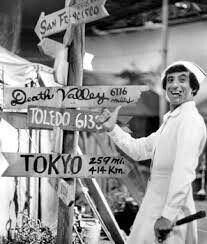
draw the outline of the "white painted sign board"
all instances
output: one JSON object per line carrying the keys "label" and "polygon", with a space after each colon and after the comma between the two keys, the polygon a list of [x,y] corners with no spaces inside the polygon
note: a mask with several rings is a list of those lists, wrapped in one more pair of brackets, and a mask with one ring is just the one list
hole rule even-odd
{"label": "white painted sign board", "polygon": [[123,177],[129,173],[128,163],[124,157],[116,156],[108,156],[104,155],[100,156],[94,155],[77,155],[54,153],[47,154],[41,153],[17,153],[1,152],[9,164],[8,168],[6,170],[1,176],[36,177],[46,177],[69,178],[77,178],[85,177],[83,178],[106,177]]}
{"label": "white painted sign board", "polygon": [[68,86],[64,87],[29,87],[25,88],[15,87],[10,88],[6,87],[4,88],[3,101],[3,108],[10,109],[21,109],[28,108],[29,105],[38,106],[44,106],[62,108],[93,107],[115,107],[119,105],[128,105],[133,104],[137,102],[142,92],[149,89],[145,86],[84,86]]}

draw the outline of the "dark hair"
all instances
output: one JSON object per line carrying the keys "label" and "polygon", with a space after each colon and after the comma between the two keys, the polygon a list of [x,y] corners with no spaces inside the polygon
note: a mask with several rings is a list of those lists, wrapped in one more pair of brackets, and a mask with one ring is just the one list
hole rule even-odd
{"label": "dark hair", "polygon": [[189,72],[189,77],[190,87],[191,87],[193,91],[192,92],[192,93],[194,97],[197,93],[200,87],[199,83],[195,75],[190,71],[183,65],[175,65],[171,67],[165,71],[165,75],[162,82],[162,86],[165,91],[166,89],[167,75],[172,73],[179,72],[187,72],[185,71]]}

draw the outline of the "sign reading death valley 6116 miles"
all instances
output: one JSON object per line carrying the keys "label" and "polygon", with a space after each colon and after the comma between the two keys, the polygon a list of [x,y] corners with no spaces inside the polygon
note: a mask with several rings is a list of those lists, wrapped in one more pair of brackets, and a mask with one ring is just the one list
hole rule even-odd
{"label": "sign reading death valley 6116 miles", "polygon": [[117,156],[106,156],[80,155],[62,154],[52,153],[48,154],[22,153],[11,153],[3,152],[2,154],[8,162],[9,166],[2,175],[3,176],[35,177],[59,177],[63,178],[80,177],[121,177],[126,176],[129,172],[128,164],[125,158]]}
{"label": "sign reading death valley 6116 miles", "polygon": [[80,107],[115,107],[118,105],[129,105],[137,102],[140,96],[142,91],[149,90],[146,86],[87,86],[70,86],[66,87],[30,87],[4,88],[3,103],[3,108],[10,109],[22,109],[26,108],[30,105],[37,106],[43,106],[63,108],[69,107],[73,108]]}

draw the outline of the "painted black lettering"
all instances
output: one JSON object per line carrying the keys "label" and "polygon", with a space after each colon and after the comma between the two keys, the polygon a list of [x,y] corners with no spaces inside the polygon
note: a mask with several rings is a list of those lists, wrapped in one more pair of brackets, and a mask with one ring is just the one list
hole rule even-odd
{"label": "painted black lettering", "polygon": [[62,160],[64,168],[64,174],[68,173],[67,172],[67,166],[69,161],[71,157],[71,154],[68,154],[66,160],[65,160],[64,156],[62,156]]}
{"label": "painted black lettering", "polygon": [[53,30],[52,29],[52,23],[48,23],[47,27],[47,31]]}
{"label": "painted black lettering", "polygon": [[124,158],[121,158],[119,162],[119,164],[124,164]]}
{"label": "painted black lettering", "polygon": [[59,155],[54,159],[53,160],[53,156],[51,153],[49,156],[49,163],[48,174],[50,175],[52,171],[52,168],[54,170],[56,174],[59,174],[59,172],[55,165],[58,160],[60,159],[61,155]]}
{"label": "painted black lettering", "polygon": [[99,8],[100,7],[96,6],[94,8],[94,14],[97,15],[99,14]]}
{"label": "painted black lettering", "polygon": [[97,104],[102,104],[105,100],[109,100],[110,99],[105,96],[105,92],[99,93],[101,92],[95,92],[97,93],[92,92],[87,88],[72,88],[70,89],[66,92],[63,88],[59,88],[57,91],[57,93],[61,93],[62,97],[62,101],[64,101],[66,99],[89,100],[97,100]]}
{"label": "painted black lettering", "polygon": [[116,170],[115,166],[109,166],[108,173],[111,174],[116,174]]}
{"label": "painted black lettering", "polygon": [[89,173],[90,171],[93,176],[94,172],[96,172],[96,170],[94,166],[93,166],[89,169]]}
{"label": "painted black lettering", "polygon": [[44,35],[47,29],[46,28],[46,20],[45,19],[41,21],[40,28],[40,32],[43,36]]}
{"label": "painted black lettering", "polygon": [[66,13],[66,11],[63,12],[58,15],[60,23],[60,27],[64,21],[65,23],[65,17],[64,16]]}
{"label": "painted black lettering", "polygon": [[111,158],[112,157],[104,157],[103,160],[104,163],[107,164]]}
{"label": "painted black lettering", "polygon": [[52,27],[56,27],[56,20],[55,18],[52,22]]}
{"label": "painted black lettering", "polygon": [[134,102],[134,100],[130,98],[127,99],[126,97],[120,97],[122,98],[117,98],[111,99],[111,102],[118,103],[128,103],[126,104]]}
{"label": "painted black lettering", "polygon": [[26,93],[20,89],[16,89],[12,91],[12,98],[15,99],[11,101],[11,105],[14,106],[16,106],[18,104],[24,104],[26,101],[26,97],[27,99]]}
{"label": "painted black lettering", "polygon": [[113,158],[111,162],[111,164],[118,164],[119,160],[119,158]]}
{"label": "painted black lettering", "polygon": [[[75,156],[71,161],[70,169],[71,169],[72,174],[76,174],[81,170],[82,166],[82,158],[79,156]],[[77,165],[75,168],[75,164],[77,164]]]}
{"label": "painted black lettering", "polygon": [[91,157],[93,158],[90,158],[89,164],[96,164],[96,160],[95,162],[96,158],[95,157]]}
{"label": "painted black lettering", "polygon": [[34,155],[22,154],[21,153],[20,157],[24,157],[25,159],[25,171],[29,171],[29,159],[30,157],[34,157]]}
{"label": "painted black lettering", "polygon": [[50,92],[51,92],[49,88],[45,89],[44,91],[42,91],[38,94],[40,97],[40,99],[44,100],[48,100],[46,99],[51,100],[54,96],[54,94],[50,94]]}
{"label": "painted black lettering", "polygon": [[[36,158],[34,162],[33,168],[36,173],[42,173],[46,170],[47,166],[47,161],[45,157],[43,156],[40,156],[36,157]],[[43,165],[42,170],[38,169],[39,158],[40,159],[42,159],[42,167]]]}

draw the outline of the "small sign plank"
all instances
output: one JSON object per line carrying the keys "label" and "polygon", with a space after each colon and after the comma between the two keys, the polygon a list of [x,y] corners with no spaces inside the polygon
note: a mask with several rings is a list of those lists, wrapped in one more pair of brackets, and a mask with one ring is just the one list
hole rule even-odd
{"label": "small sign plank", "polygon": [[87,23],[100,19],[109,15],[107,11],[104,6],[106,0],[80,0],[75,2],[77,3],[73,5],[72,5],[70,9],[70,18],[72,23],[76,24]]}
{"label": "small sign plank", "polygon": [[100,114],[100,112],[69,109],[46,107],[38,106],[40,107],[29,106],[28,108],[28,112],[27,123],[29,128],[46,129],[52,129],[55,127],[59,127],[64,130],[79,131],[90,131],[103,132],[104,130],[102,125],[99,125],[95,122],[97,118]]}
{"label": "small sign plank", "polygon": [[28,129],[27,122],[27,114],[25,113],[11,112],[13,113],[9,112],[0,112],[0,118],[2,118],[8,122],[9,124],[18,129]]}
{"label": "small sign plank", "polygon": [[88,23],[99,19],[105,17],[109,15],[107,11],[104,6],[106,0],[78,0],[74,5],[70,6],[70,9],[68,6],[62,9],[47,15],[46,16],[44,12],[41,13],[37,22],[34,30],[41,41],[43,38],[62,31],[66,30],[66,29],[70,23],[79,24]]}
{"label": "small sign plank", "polygon": [[49,129],[53,130],[55,126],[64,130],[75,131],[87,131],[100,133],[104,131],[103,126],[96,123],[96,118],[101,114],[98,112],[86,110],[63,109],[59,108],[46,107],[38,106],[40,107],[28,106],[28,113],[6,112],[0,112],[0,118],[2,118],[10,124],[17,129],[26,129],[30,128],[35,129]]}
{"label": "small sign plank", "polygon": [[51,185],[55,190],[56,191],[58,196],[65,204],[67,206],[73,202],[75,201],[75,191],[74,184],[70,184],[70,182],[68,179],[67,183],[65,180],[57,178],[49,178],[48,180]]}
{"label": "small sign plank", "polygon": [[52,39],[47,38],[43,38],[41,41],[41,42],[38,43],[38,47],[43,54],[44,52],[44,54],[49,56],[53,58],[56,58],[58,52],[66,47],[65,46],[65,45]]}
{"label": "small sign plank", "polygon": [[140,96],[142,91],[146,91],[148,90],[147,86],[87,86],[67,86],[63,87],[11,87],[5,87],[3,94],[3,108],[10,109],[21,109],[26,108],[30,105],[37,106],[45,106],[63,108],[69,107],[73,108],[82,107],[115,107],[118,105],[128,105],[133,104],[137,102]]}
{"label": "small sign plank", "polygon": [[35,177],[46,177],[69,178],[78,178],[85,177],[83,178],[108,177],[122,177],[128,174],[130,170],[127,165],[127,161],[124,157],[116,156],[108,156],[78,155],[64,154],[52,153],[48,154],[40,153],[42,154],[34,153],[14,153],[2,152],[3,155],[10,165],[2,175],[2,176]]}
{"label": "small sign plank", "polygon": [[66,7],[66,8],[59,10],[48,15],[44,15],[46,14],[43,12],[41,13],[34,30],[40,40],[44,37],[60,32],[66,29],[70,21],[69,12],[69,7]]}

